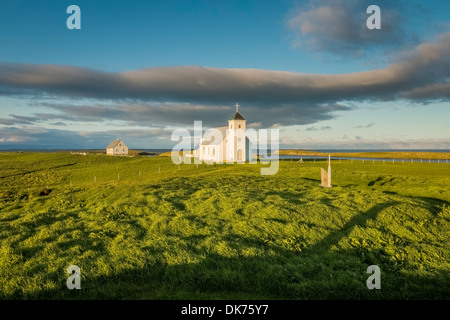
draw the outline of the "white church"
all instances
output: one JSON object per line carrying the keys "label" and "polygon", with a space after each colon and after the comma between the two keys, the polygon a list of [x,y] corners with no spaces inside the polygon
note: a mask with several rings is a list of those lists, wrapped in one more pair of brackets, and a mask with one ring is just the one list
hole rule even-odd
{"label": "white church", "polygon": [[194,151],[193,156],[198,157],[200,161],[221,163],[226,162],[238,162],[242,163],[251,160],[250,143],[246,135],[246,119],[238,112],[239,104],[235,104],[236,111],[232,117],[228,121],[228,126],[220,127],[207,130],[202,136],[199,144]]}

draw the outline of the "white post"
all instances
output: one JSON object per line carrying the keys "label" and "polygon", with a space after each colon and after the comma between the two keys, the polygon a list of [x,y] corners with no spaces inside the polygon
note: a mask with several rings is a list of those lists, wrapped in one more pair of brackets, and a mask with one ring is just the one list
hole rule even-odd
{"label": "white post", "polygon": [[331,187],[331,164],[330,155],[329,153],[328,170],[328,187]]}

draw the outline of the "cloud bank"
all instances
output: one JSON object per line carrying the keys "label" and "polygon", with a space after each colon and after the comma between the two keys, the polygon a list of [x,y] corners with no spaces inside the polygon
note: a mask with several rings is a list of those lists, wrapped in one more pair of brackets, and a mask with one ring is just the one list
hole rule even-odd
{"label": "cloud bank", "polygon": [[[69,66],[17,64],[0,63],[0,93],[4,95],[19,95],[38,96],[43,94],[75,100],[88,98],[97,101],[108,101],[110,105],[101,107],[101,103],[85,106],[73,105],[69,107],[62,105],[49,106],[59,112],[59,117],[52,114],[48,116],[62,120],[68,117],[82,120],[86,118],[99,119],[120,118],[133,122],[147,120],[163,121],[177,123],[190,123],[194,120],[211,119],[228,115],[232,112],[232,106],[237,100],[250,113],[255,115],[254,121],[264,124],[278,122],[284,125],[313,123],[318,121],[332,118],[336,112],[350,110],[350,106],[341,101],[383,101],[399,99],[406,99],[418,102],[429,102],[437,99],[444,100],[449,99],[450,58],[450,31],[438,36],[434,42],[420,44],[411,52],[402,53],[395,62],[382,69],[340,75],[310,74],[252,69],[224,69],[196,66],[162,67],[115,73]],[[15,117],[0,120],[3,124],[27,122],[33,119]]]}

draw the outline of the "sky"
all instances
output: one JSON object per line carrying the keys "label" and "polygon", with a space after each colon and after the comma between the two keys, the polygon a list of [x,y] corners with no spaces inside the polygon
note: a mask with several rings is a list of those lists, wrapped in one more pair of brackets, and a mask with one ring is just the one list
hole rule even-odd
{"label": "sky", "polygon": [[[247,119],[247,126],[256,129],[278,129],[280,133],[280,148],[313,149],[450,149],[450,2],[446,0],[411,1],[367,0],[283,0],[279,1],[251,0],[192,1],[80,0],[64,1],[2,0],[0,4],[0,149],[102,149],[118,137],[133,149],[171,149],[177,142],[170,141],[174,129],[192,129],[195,121],[202,121],[204,130],[225,125],[235,111],[235,102],[240,104],[239,112]],[[371,4],[381,8],[381,29],[368,30],[366,22],[371,15],[365,11]],[[68,29],[66,23],[71,14],[66,12],[69,5],[78,5],[81,11],[81,29]]]}

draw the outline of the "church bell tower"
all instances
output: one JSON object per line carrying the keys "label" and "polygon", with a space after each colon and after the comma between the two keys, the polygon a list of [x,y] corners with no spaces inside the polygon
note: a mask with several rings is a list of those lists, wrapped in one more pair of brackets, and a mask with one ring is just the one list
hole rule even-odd
{"label": "church bell tower", "polygon": [[229,135],[227,140],[228,154],[227,159],[228,159],[234,162],[245,162],[247,157],[246,152],[246,119],[238,112],[239,105],[240,104],[236,103],[236,113],[230,118],[228,128]]}

